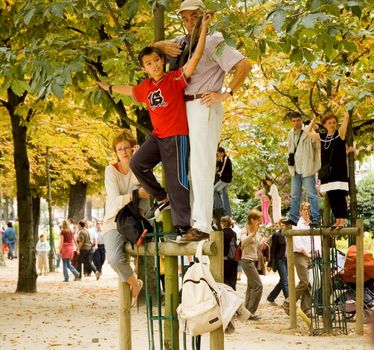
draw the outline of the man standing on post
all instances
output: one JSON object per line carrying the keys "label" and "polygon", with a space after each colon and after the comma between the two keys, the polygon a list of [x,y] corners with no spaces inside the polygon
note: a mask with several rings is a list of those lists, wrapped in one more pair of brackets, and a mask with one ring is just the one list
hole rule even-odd
{"label": "man standing on post", "polygon": [[[185,97],[190,139],[190,173],[192,194],[191,203],[192,212],[191,214],[192,228],[188,230],[186,234],[181,237],[181,241],[198,241],[209,237],[211,226],[213,207],[213,195],[216,160],[216,154],[223,118],[223,111],[222,102],[232,97],[235,92],[240,88],[251,68],[249,63],[240,52],[226,44],[221,33],[217,32],[209,32],[206,38],[206,43],[204,53],[185,90]],[[186,36],[176,38],[174,43],[164,41],[154,44],[168,55],[174,56],[181,53],[180,44],[189,40],[193,35],[196,25],[206,9],[202,0],[185,0],[181,4],[177,13],[181,18],[184,26],[188,33]],[[224,78],[227,72],[232,72],[232,79],[227,85],[223,86]]]}
{"label": "man standing on post", "polygon": [[288,166],[291,177],[291,206],[289,219],[283,223],[296,226],[300,216],[299,212],[302,194],[302,186],[306,190],[308,201],[311,207],[311,226],[318,226],[320,223],[320,219],[318,193],[316,187],[316,174],[320,168],[321,164],[320,155],[320,143],[310,140],[304,131],[303,119],[301,113],[292,111],[288,115],[293,128],[289,131],[288,138]]}

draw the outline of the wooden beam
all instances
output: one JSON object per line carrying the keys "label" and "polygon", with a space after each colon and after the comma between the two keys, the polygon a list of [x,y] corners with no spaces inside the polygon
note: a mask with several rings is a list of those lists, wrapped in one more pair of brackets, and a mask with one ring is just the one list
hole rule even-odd
{"label": "wooden beam", "polygon": [[337,236],[354,235],[354,236],[358,235],[358,228],[354,227],[345,227],[347,228],[337,229],[326,228],[318,229],[320,228],[307,229],[301,230],[303,229],[286,229],[283,236],[321,236],[319,235],[326,236]]}
{"label": "wooden beam", "polygon": [[[159,254],[166,256],[193,256],[195,255],[198,242],[182,243],[177,243],[169,241],[170,242],[165,242],[159,243]],[[213,256],[217,254],[217,246],[215,242],[211,241],[204,242],[203,251],[203,255]],[[151,243],[147,243],[146,256],[155,256],[156,251],[154,242],[149,242]],[[130,255],[134,256],[137,255],[136,247],[134,250],[129,242],[125,246],[125,252]],[[138,255],[144,255],[144,245],[139,248]]]}

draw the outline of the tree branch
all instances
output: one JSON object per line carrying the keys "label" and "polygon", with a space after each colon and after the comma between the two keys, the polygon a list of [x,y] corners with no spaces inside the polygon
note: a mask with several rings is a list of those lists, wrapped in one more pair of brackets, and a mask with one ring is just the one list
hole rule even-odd
{"label": "tree branch", "polygon": [[314,83],[311,89],[310,88],[309,98],[309,102],[311,109],[314,114],[314,115],[319,116],[320,116],[320,115],[316,109],[315,108],[313,104],[313,91],[316,84],[316,82],[314,82]]}

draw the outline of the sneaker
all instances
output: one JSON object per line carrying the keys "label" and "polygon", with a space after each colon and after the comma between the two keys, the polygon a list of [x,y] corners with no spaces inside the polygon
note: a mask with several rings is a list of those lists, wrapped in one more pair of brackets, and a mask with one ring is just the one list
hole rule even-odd
{"label": "sneaker", "polygon": [[131,303],[131,307],[135,307],[137,303],[137,300],[143,286],[143,281],[139,279],[138,280],[138,285],[139,289],[137,294],[136,296],[132,296]]}
{"label": "sneaker", "polygon": [[170,209],[170,204],[168,200],[165,202],[156,202],[156,203],[150,210],[147,214],[146,218],[149,220],[153,220],[157,218],[161,215],[163,211]]}
{"label": "sneaker", "polygon": [[178,236],[181,236],[186,234],[189,229],[191,229],[191,227],[189,226],[177,226],[179,225],[175,226],[174,231]]}
{"label": "sneaker", "polygon": [[159,217],[165,209],[166,210],[170,210],[170,204],[168,200],[166,202],[162,202],[157,204],[157,207],[154,213],[155,218]]}
{"label": "sneaker", "polygon": [[282,220],[282,223],[286,225],[298,226],[297,225],[297,223],[290,219],[286,219],[288,220]]}
{"label": "sneaker", "polygon": [[81,278],[79,274],[75,276],[74,281],[81,281]]}
{"label": "sneaker", "polygon": [[190,228],[185,235],[181,236],[180,240],[181,242],[194,241],[200,241],[205,239],[209,239],[209,234],[207,233],[205,233],[195,228]]}
{"label": "sneaker", "polygon": [[95,272],[96,280],[99,280],[101,275],[102,274],[98,271]]}
{"label": "sneaker", "polygon": [[272,306],[278,306],[277,302],[276,304],[275,301],[267,300],[268,303]]}
{"label": "sneaker", "polygon": [[248,317],[248,320],[257,321],[258,321],[262,318],[260,316],[256,315],[252,315]]}
{"label": "sneaker", "polygon": [[287,303],[283,303],[282,306],[282,308],[289,317],[290,314],[289,305]]}

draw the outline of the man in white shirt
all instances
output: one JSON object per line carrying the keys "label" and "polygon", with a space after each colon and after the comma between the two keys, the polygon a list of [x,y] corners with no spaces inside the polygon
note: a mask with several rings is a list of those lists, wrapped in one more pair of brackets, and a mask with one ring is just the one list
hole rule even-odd
{"label": "man in white shirt", "polygon": [[[294,262],[299,282],[296,288],[296,303],[300,298],[300,306],[302,311],[309,317],[311,316],[311,306],[312,302],[311,295],[311,287],[309,281],[309,275],[308,271],[311,266],[312,253],[320,252],[321,246],[320,237],[308,236],[295,236],[293,239]],[[310,204],[307,202],[302,202],[300,210],[300,218],[296,227],[298,229],[310,230]],[[288,298],[284,302],[283,307],[287,314],[289,314],[289,302]]]}

